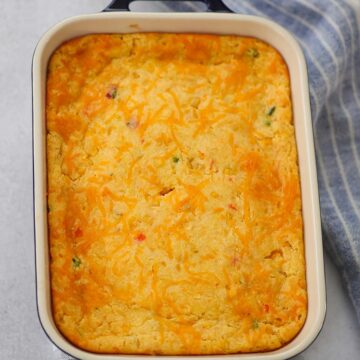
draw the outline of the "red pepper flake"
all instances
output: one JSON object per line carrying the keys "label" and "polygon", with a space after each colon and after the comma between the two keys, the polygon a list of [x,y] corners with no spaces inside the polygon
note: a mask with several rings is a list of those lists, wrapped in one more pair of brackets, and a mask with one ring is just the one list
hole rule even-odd
{"label": "red pepper flake", "polygon": [[145,240],[146,240],[146,235],[142,233],[140,233],[136,236],[135,240],[141,242]]}
{"label": "red pepper flake", "polygon": [[74,233],[75,237],[78,238],[83,236],[83,231],[79,228],[77,228]]}
{"label": "red pepper flake", "polygon": [[231,203],[227,206],[230,208],[228,209],[237,210],[237,207],[233,204]]}
{"label": "red pepper flake", "polygon": [[268,304],[264,304],[264,310],[267,314],[269,311],[269,305]]}
{"label": "red pepper flake", "polygon": [[111,85],[109,88],[108,92],[106,93],[106,97],[109,99],[115,99],[117,94],[117,87],[115,85]]}

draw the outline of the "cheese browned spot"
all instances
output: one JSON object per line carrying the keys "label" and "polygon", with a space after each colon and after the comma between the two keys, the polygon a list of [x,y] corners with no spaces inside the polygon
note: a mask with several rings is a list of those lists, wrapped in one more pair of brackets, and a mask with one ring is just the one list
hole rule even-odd
{"label": "cheese browned spot", "polygon": [[53,314],[57,327],[67,339],[82,349],[100,353],[155,354],[219,354],[266,351],[278,348],[290,341],[300,330],[306,318],[307,304],[300,191],[288,72],[286,65],[277,51],[257,39],[233,36],[169,34],[86,35],[64,43],[55,51],[49,63],[47,83],[47,141],[49,228]]}

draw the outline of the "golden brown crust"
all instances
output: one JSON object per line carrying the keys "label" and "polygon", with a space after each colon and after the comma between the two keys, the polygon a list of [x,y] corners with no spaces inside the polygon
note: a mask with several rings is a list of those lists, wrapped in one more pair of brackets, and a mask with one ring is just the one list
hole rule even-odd
{"label": "golden brown crust", "polygon": [[234,36],[163,34],[130,34],[126,35],[90,35],[69,41],[56,50],[50,61],[47,84],[47,142],[49,226],[53,312],[56,324],[67,339],[85,350],[104,353],[194,354],[219,354],[275,350],[290,341],[300,330],[306,317],[307,306],[300,192],[288,73],[284,61],[274,49],[259,40]]}

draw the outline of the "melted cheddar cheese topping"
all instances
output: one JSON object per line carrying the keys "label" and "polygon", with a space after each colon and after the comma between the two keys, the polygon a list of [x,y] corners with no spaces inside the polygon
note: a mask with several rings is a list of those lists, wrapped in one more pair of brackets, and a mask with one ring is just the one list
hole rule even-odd
{"label": "melted cheddar cheese topping", "polygon": [[65,42],[53,54],[48,67],[46,120],[47,124],[48,210],[53,314],[56,325],[67,339],[82,349],[100,353],[156,354],[219,354],[266,351],[278,348],[289,342],[299,332],[306,318],[307,303],[300,191],[288,72],[283,59],[275,49],[257,39],[233,36],[154,34],[102,34],[86,36]]}

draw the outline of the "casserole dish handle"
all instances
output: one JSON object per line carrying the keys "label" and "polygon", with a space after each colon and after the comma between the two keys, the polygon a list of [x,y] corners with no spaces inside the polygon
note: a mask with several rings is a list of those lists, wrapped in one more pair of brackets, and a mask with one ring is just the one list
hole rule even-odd
{"label": "casserole dish handle", "polygon": [[[223,2],[222,0],[196,0],[193,2],[201,3],[205,3],[208,12],[232,12]],[[121,11],[130,11],[129,5],[133,2],[137,0],[112,0],[112,2],[103,10],[104,12]],[[192,2],[188,0],[166,0],[166,2],[182,2],[180,1],[187,2]],[[161,0],[141,0],[144,1],[152,1],[161,2]]]}

